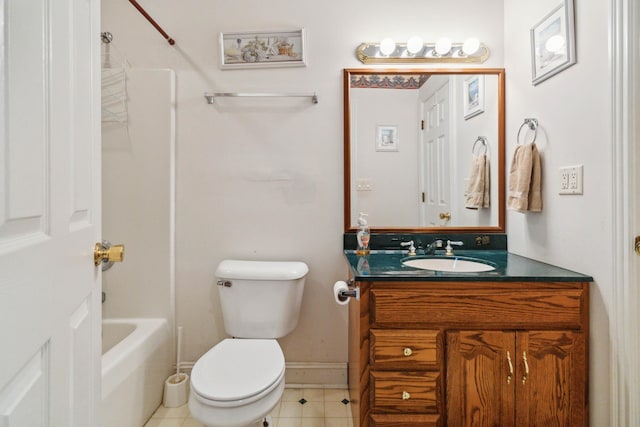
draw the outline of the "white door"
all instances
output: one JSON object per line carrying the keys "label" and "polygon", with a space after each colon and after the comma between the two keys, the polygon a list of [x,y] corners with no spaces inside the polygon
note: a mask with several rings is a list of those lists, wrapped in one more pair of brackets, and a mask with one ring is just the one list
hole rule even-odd
{"label": "white door", "polygon": [[450,135],[449,102],[449,86],[448,80],[423,102],[423,109],[422,155],[421,164],[423,181],[422,185],[423,203],[423,225],[430,226],[444,226],[449,225],[450,217],[450,162],[449,151]]}
{"label": "white door", "polygon": [[100,399],[100,332],[101,302],[100,271],[93,263],[93,244],[100,239],[100,194],[99,27],[99,0],[0,0],[0,427],[95,427]]}

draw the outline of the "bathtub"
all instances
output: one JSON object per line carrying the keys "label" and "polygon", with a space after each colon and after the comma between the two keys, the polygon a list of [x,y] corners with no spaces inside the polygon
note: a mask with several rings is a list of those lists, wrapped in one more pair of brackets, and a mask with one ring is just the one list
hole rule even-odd
{"label": "bathtub", "polygon": [[102,427],[142,427],[161,403],[165,380],[171,373],[170,333],[166,319],[107,319],[103,320],[102,357],[102,404],[101,411]]}

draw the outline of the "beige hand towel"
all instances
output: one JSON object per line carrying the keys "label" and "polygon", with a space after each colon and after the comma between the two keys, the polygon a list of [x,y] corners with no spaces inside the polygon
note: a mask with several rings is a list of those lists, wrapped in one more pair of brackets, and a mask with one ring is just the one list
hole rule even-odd
{"label": "beige hand towel", "polygon": [[490,186],[489,177],[489,158],[484,154],[480,155],[475,155],[472,157],[472,161],[465,207],[469,209],[489,208],[489,190]]}
{"label": "beige hand towel", "polygon": [[532,144],[532,169],[531,180],[528,198],[528,210],[534,212],[538,212],[542,211],[542,205],[541,182],[542,175],[541,166],[541,159],[537,148],[535,144]]}
{"label": "beige hand towel", "polygon": [[512,161],[509,179],[510,178],[507,202],[507,209],[520,212],[524,212],[528,210],[538,212],[542,210],[541,182],[541,163],[539,153],[535,144],[531,143],[517,146]]}

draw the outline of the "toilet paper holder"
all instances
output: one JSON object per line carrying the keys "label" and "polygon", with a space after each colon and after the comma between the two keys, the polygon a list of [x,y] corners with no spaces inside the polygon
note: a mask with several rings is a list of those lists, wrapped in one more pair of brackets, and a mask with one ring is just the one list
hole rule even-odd
{"label": "toilet paper holder", "polygon": [[359,301],[360,299],[360,291],[359,287],[352,287],[353,281],[351,280],[347,282],[349,288],[345,290],[340,290],[338,294],[338,299],[341,301],[345,301],[349,298],[354,298]]}

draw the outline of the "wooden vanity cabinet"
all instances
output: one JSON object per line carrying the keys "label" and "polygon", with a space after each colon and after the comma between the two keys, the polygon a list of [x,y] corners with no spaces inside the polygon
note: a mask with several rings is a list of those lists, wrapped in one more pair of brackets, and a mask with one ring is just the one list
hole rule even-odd
{"label": "wooden vanity cabinet", "polygon": [[588,426],[588,283],[576,282],[359,282],[361,301],[352,300],[349,309],[349,383],[355,426],[519,426]]}

